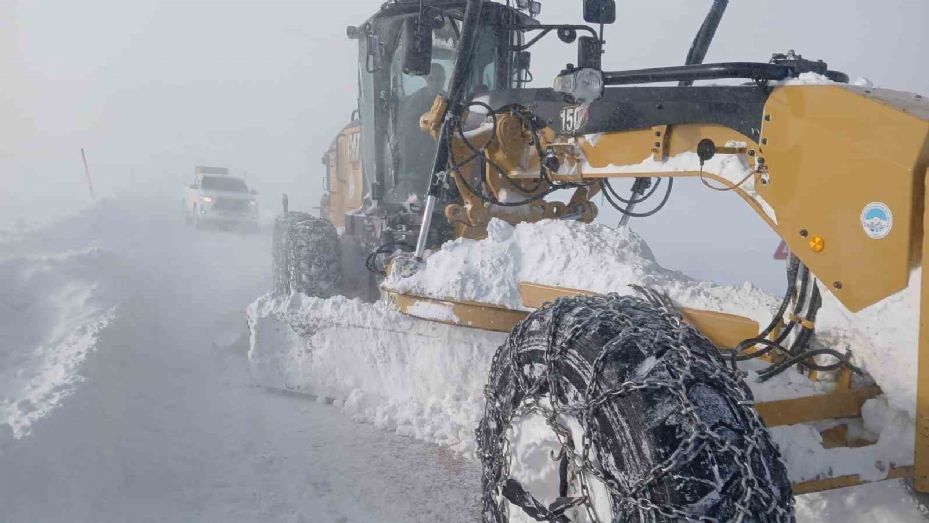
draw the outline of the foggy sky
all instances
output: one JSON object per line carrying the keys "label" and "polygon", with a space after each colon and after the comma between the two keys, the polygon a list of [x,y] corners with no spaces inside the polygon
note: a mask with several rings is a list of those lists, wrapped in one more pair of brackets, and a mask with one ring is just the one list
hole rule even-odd
{"label": "foggy sky", "polygon": [[[356,46],[345,37],[345,25],[360,23],[382,3],[376,0],[328,1],[81,1],[0,0],[0,229],[9,228],[15,221],[56,218],[90,203],[80,163],[80,147],[86,148],[99,195],[112,196],[135,187],[181,199],[181,183],[189,180],[196,164],[230,166],[259,189],[264,208],[276,211],[280,193],[287,191],[295,208],[309,209],[318,203],[323,172],[320,157],[356,105]],[[866,1],[732,0],[706,61],[749,60],[766,61],[772,52],[795,49],[809,58],[820,58],[855,77],[866,76],[880,86],[928,94],[929,2],[918,0]],[[679,183],[666,211],[649,221],[635,221],[633,227],[645,235],[663,264],[732,283],[750,279],[770,288],[779,286],[779,266],[769,260],[778,241],[738,198],[699,189],[692,181]],[[607,29],[606,70],[680,64],[710,2],[701,0],[618,1],[618,23]],[[553,74],[577,53],[552,38],[534,49],[536,85],[549,85]],[[581,0],[549,0],[543,3],[542,22],[579,21]],[[619,217],[604,211],[603,221],[614,225]]]}

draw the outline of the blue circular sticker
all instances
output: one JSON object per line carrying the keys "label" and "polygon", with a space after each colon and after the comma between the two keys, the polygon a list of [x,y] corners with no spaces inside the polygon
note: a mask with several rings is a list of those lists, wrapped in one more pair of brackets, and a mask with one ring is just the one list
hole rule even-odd
{"label": "blue circular sticker", "polygon": [[885,204],[881,202],[872,202],[865,206],[861,214],[861,224],[867,236],[873,239],[880,239],[884,238],[891,232],[893,225],[893,216],[889,207]]}

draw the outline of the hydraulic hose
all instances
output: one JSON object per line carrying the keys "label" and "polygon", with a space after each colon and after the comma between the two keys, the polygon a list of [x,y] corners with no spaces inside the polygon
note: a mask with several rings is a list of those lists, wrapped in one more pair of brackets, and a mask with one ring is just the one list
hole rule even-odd
{"label": "hydraulic hose", "polygon": [[[685,62],[686,65],[702,64],[709,47],[713,40],[717,29],[728,5],[728,0],[714,0],[712,6],[698,32],[687,55]],[[694,80],[683,80],[678,84],[681,86],[691,86]]]}

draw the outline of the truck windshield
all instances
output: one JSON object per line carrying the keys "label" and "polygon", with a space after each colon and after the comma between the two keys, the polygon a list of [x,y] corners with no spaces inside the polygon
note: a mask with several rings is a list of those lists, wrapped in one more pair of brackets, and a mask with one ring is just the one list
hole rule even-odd
{"label": "truck windshield", "polygon": [[208,190],[231,192],[247,192],[247,185],[241,180],[236,178],[208,176],[202,177],[201,189]]}

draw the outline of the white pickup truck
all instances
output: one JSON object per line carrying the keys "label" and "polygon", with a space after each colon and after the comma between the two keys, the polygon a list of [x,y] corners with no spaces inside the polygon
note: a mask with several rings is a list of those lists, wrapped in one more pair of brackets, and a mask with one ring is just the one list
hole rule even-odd
{"label": "white pickup truck", "polygon": [[199,166],[195,170],[195,178],[192,184],[186,187],[183,202],[183,209],[186,222],[200,228],[206,225],[251,230],[258,230],[258,203],[256,198],[257,192],[249,189],[244,180],[229,175],[228,169],[223,168]]}

